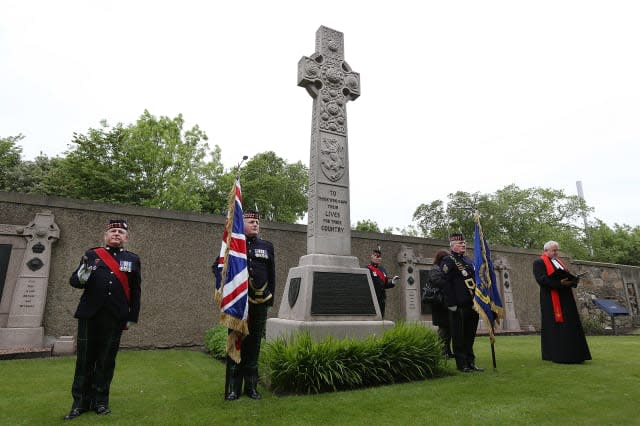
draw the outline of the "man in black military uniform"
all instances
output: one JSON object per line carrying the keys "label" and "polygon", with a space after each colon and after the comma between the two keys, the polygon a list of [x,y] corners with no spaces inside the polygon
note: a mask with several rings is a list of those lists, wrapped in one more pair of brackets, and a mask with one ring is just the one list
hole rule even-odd
{"label": "man in black military uniform", "polygon": [[473,297],[475,290],[475,275],[473,263],[468,257],[464,256],[466,249],[466,243],[461,233],[451,234],[450,241],[451,255],[444,258],[442,262],[442,270],[445,275],[446,285],[444,286],[445,302],[449,310],[451,333],[454,354],[458,370],[465,372],[483,371],[483,369],[475,365],[475,356],[473,350],[474,341],[480,315],[473,309]]}
{"label": "man in black military uniform", "polygon": [[129,238],[128,224],[124,219],[110,220],[104,235],[105,246],[92,248],[86,251],[78,267],[71,276],[70,285],[84,290],[75,314],[78,320],[77,357],[72,392],[73,401],[71,410],[64,420],[71,420],[92,409],[99,415],[109,414],[109,391],[115,368],[115,360],[119,347],[122,330],[137,323],[140,307],[141,264],[138,255],[124,249],[125,244]]}
{"label": "man in black military uniform", "polygon": [[231,358],[227,357],[227,369],[228,387],[225,392],[225,399],[230,400],[239,399],[244,379],[244,393],[252,399],[260,399],[261,395],[257,392],[258,372],[258,359],[260,350],[261,340],[264,337],[268,312],[268,308],[273,305],[273,301],[275,289],[275,267],[274,248],[272,243],[258,237],[260,229],[258,211],[248,210],[244,212],[244,230],[247,246],[247,256],[249,279],[249,297],[248,320],[249,335],[244,338],[241,345],[241,362],[237,365]]}
{"label": "man in black military uniform", "polygon": [[370,264],[366,265],[370,272],[381,313],[381,315],[384,319],[386,303],[386,290],[395,287],[395,284],[398,279],[398,275],[392,278],[388,277],[386,269],[382,265],[382,255],[380,246],[379,246],[372,251]]}

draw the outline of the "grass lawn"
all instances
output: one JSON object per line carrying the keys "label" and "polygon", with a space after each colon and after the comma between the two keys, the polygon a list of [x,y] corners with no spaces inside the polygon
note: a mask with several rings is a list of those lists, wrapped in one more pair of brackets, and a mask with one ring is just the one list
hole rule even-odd
{"label": "grass lawn", "polygon": [[[500,425],[526,424],[621,425],[640,424],[640,336],[607,336],[587,337],[594,360],[578,365],[563,365],[540,361],[539,336],[498,336],[496,344],[498,370],[492,370],[488,337],[478,337],[475,347],[477,364],[486,368],[484,373],[457,373],[445,378],[352,391],[305,396],[275,396],[262,389],[263,400],[254,401],[245,397],[233,402],[223,401],[224,365],[200,352],[185,350],[124,351],[119,354],[111,394],[112,414],[101,418],[90,412],[74,420],[72,424],[151,425],[175,424],[206,425],[361,425],[455,424]],[[70,391],[75,357],[0,361],[0,425],[33,425],[60,424],[71,403]]]}

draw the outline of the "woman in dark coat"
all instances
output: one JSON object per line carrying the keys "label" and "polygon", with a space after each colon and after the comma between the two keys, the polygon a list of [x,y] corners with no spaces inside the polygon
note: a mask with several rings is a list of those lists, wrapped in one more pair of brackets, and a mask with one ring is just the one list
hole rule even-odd
{"label": "woman in dark coat", "polygon": [[[438,326],[438,334],[442,342],[443,348],[443,353],[445,357],[450,358],[454,357],[451,347],[451,335],[448,310],[444,303],[434,303],[432,306],[432,320],[433,324]],[[429,285],[433,288],[439,288],[444,295],[443,289],[446,284],[441,266],[442,260],[450,254],[446,250],[441,249],[436,254],[434,258],[434,262],[429,274]]]}
{"label": "woman in dark coat", "polygon": [[578,278],[570,274],[565,264],[558,258],[559,246],[556,241],[549,241],[544,246],[544,253],[533,264],[533,273],[540,288],[541,326],[541,345],[542,359],[560,363],[580,363],[591,358],[590,351],[586,340],[573,294],[572,288],[577,286]]}

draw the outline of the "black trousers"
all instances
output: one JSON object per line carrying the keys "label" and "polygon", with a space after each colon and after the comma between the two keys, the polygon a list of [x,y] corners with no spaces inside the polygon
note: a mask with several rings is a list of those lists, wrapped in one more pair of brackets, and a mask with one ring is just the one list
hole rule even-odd
{"label": "black trousers", "polygon": [[379,291],[376,287],[376,295],[381,313],[381,317],[384,318],[385,314],[386,302],[386,293],[384,289],[380,290]]}
{"label": "black trousers", "polygon": [[475,363],[475,356],[473,350],[476,332],[479,320],[479,314],[473,310],[472,305],[459,306],[455,312],[449,312],[451,336],[453,346],[453,350],[456,361],[457,368],[461,370]]}
{"label": "black trousers", "polygon": [[91,319],[78,319],[77,356],[74,379],[72,384],[73,408],[82,408],[89,409],[99,405],[108,406],[110,385],[114,374],[116,356],[119,348],[122,331],[123,322],[117,319],[107,308],[103,307]]}
{"label": "black trousers", "polygon": [[231,363],[230,367],[232,372],[235,376],[243,376],[247,378],[253,377],[258,378],[258,364],[261,342],[265,334],[268,311],[269,306],[265,304],[257,304],[249,303],[248,320],[249,335],[244,338],[241,345],[241,362],[237,365],[231,358],[227,357],[227,363]]}
{"label": "black trousers", "polygon": [[437,332],[442,344],[443,348],[443,353],[448,356],[453,354],[451,347],[451,332],[448,322],[446,326],[442,324],[438,326],[438,330]]}
{"label": "black trousers", "polygon": [[241,347],[241,361],[240,365],[245,377],[258,376],[258,361],[260,350],[262,340],[265,334],[268,309],[267,304],[254,304],[250,303],[249,306],[248,318],[249,334],[243,341]]}

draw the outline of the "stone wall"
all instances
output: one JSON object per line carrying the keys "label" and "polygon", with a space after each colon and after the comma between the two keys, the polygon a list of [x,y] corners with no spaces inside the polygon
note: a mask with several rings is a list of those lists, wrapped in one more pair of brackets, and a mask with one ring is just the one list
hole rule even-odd
{"label": "stone wall", "polygon": [[591,321],[597,328],[601,325],[608,326],[612,323],[610,317],[600,310],[594,307],[591,299],[614,299],[618,301],[619,305],[626,309],[632,314],[628,317],[616,317],[616,326],[638,326],[640,315],[638,308],[638,289],[640,285],[640,268],[630,266],[595,262],[573,261],[573,269],[576,273],[587,272],[589,273],[580,279],[580,283],[575,292],[577,305],[584,322]]}
{"label": "stone wall", "polygon": [[[142,306],[139,324],[124,334],[122,344],[127,347],[163,347],[202,344],[204,332],[218,321],[219,312],[213,301],[213,277],[210,265],[218,253],[224,224],[224,216],[190,213],[140,207],[116,205],[62,198],[0,192],[0,224],[28,224],[36,214],[45,210],[51,211],[60,230],[60,239],[53,247],[50,276],[44,319],[45,334],[51,336],[76,335],[76,321],[73,317],[81,292],[69,286],[68,279],[86,249],[102,244],[102,233],[109,218],[124,217],[129,221],[131,233],[128,249],[139,254],[142,260]],[[539,250],[526,250],[495,246],[492,250],[493,259],[508,264],[516,314],[522,328],[528,330],[530,326],[537,330],[540,322],[539,313],[538,289],[531,272],[531,263],[539,254]],[[592,308],[588,299],[593,296],[614,298],[629,310],[627,285],[632,282],[636,291],[640,280],[640,268],[585,262],[574,262],[574,269],[591,271],[578,295],[582,309]],[[403,246],[411,247],[422,257],[432,257],[439,248],[448,247],[447,241],[384,234],[352,232],[352,254],[360,259],[361,265],[367,265],[371,248],[379,244],[383,251],[383,262],[391,275],[400,275],[397,256]],[[299,257],[306,254],[306,227],[302,225],[262,222],[262,237],[273,242],[276,252],[277,280],[276,303],[270,314],[276,317],[289,267],[297,266]],[[388,291],[386,320],[402,320],[402,296],[397,288]]]}

